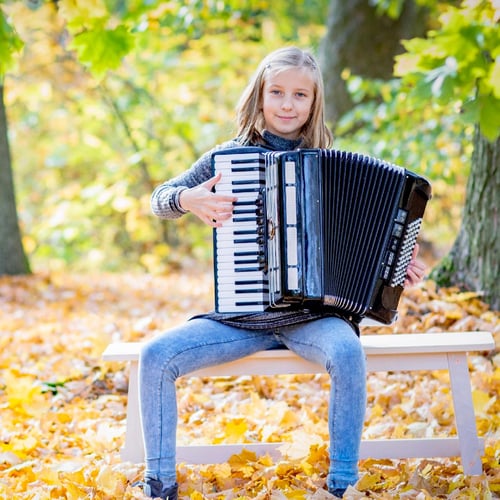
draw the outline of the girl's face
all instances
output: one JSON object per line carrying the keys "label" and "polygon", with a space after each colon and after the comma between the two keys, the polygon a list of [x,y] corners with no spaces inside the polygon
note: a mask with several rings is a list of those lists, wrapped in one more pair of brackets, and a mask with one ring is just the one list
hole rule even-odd
{"label": "girl's face", "polygon": [[303,126],[309,118],[314,99],[314,81],[309,71],[298,68],[293,68],[266,77],[263,89],[263,112],[266,130],[274,134],[289,139],[298,139]]}

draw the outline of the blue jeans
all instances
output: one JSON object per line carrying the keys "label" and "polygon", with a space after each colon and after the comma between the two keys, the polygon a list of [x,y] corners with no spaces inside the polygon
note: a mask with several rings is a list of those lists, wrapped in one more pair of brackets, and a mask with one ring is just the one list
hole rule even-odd
{"label": "blue jeans", "polygon": [[271,330],[247,330],[222,324],[209,319],[197,318],[154,338],[145,345],[140,355],[139,376],[142,426],[145,443],[146,463],[145,476],[160,479],[165,486],[176,482],[176,446],[177,412],[175,385],[176,379],[197,369],[230,361],[249,355],[257,351],[284,346],[304,358],[324,366],[331,379],[331,387],[329,405],[329,446],[330,464],[327,482],[329,488],[344,488],[357,481],[359,449],[365,414],[366,398],[365,356],[358,338],[350,324],[340,318],[328,317],[319,320]]}

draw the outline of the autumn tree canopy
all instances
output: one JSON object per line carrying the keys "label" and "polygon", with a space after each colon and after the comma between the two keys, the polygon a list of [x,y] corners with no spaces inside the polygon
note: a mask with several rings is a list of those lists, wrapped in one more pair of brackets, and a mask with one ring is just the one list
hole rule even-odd
{"label": "autumn tree canopy", "polygon": [[[19,217],[25,250],[36,270],[39,262],[45,265],[119,269],[124,262],[157,271],[192,258],[203,261],[210,258],[210,232],[189,216],[174,226],[150,218],[148,201],[151,187],[180,171],[213,144],[231,137],[234,105],[253,68],[265,53],[287,42],[324,48],[328,12],[336,13],[337,2],[322,0],[307,3],[265,2],[138,2],[63,1],[55,2],[0,2],[0,72],[5,75],[4,86]],[[374,15],[405,21],[411,6],[433,12],[425,38],[400,41],[405,50],[397,62],[395,78],[381,82],[379,75],[359,74],[360,64],[351,64],[340,73],[354,106],[335,126],[338,147],[367,152],[393,161],[430,177],[436,195],[427,214],[422,236],[433,243],[439,256],[450,249],[449,243],[458,232],[465,183],[472,157],[473,127],[478,126],[484,139],[494,145],[499,129],[498,84],[498,9],[492,1],[476,2],[465,0],[460,6],[433,0],[369,2]],[[484,249],[486,243],[468,236],[460,247]],[[493,286],[492,282],[460,280],[464,285],[485,289]],[[452,268],[467,274],[470,264],[458,258]],[[498,239],[489,243],[489,257],[498,250]],[[492,260],[474,253],[473,262]],[[479,274],[491,277],[491,264]],[[495,199],[498,184],[494,182],[491,199]],[[492,226],[486,232],[497,234]]]}

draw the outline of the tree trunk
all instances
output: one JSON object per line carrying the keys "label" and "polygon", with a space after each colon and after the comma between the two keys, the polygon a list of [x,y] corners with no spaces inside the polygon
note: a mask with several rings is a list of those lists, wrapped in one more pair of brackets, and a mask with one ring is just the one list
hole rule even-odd
{"label": "tree trunk", "polygon": [[354,106],[347,90],[345,81],[342,77],[343,70],[350,70],[351,74],[363,77],[387,80],[393,76],[394,56],[402,52],[403,48],[400,42],[403,39],[421,36],[425,33],[425,11],[412,0],[406,0],[399,18],[395,19],[377,14],[374,6],[367,0],[331,0],[327,22],[327,33],[321,44],[319,57],[325,84],[326,117],[333,129],[340,118]]}
{"label": "tree trunk", "polygon": [[474,151],[472,157],[471,169],[466,190],[466,199],[461,228],[452,248],[449,254],[435,269],[432,276],[440,285],[446,286],[455,285],[468,290],[481,291],[485,293],[484,299],[493,309],[500,310],[500,243],[499,220],[500,180],[500,137],[494,142],[489,141],[481,135],[477,127],[474,142]]}
{"label": "tree trunk", "polygon": [[4,88],[0,82],[0,275],[7,274],[14,275],[21,274],[25,274],[30,272],[29,264],[22,245],[16,208],[11,162],[7,132],[8,128],[5,107],[3,98]]}

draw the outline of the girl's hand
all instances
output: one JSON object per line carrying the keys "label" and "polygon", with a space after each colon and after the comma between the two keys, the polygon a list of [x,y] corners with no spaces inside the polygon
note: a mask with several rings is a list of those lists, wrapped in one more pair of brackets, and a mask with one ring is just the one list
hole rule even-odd
{"label": "girl's hand", "polygon": [[233,209],[233,203],[238,199],[235,197],[222,195],[212,192],[212,188],[220,181],[222,173],[219,173],[205,182],[199,185],[181,192],[179,202],[182,208],[193,213],[205,223],[213,227],[221,227],[224,221],[231,217]]}
{"label": "girl's hand", "polygon": [[407,270],[407,274],[404,286],[406,287],[415,285],[422,281],[425,275],[426,268],[425,264],[421,261],[417,260],[417,256],[419,251],[419,246],[420,245],[416,244],[413,253],[412,258],[410,262]]}

